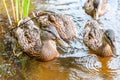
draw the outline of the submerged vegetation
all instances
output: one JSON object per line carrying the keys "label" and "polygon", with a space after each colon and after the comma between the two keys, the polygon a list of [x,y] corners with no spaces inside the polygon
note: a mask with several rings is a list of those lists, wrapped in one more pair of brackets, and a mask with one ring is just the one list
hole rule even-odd
{"label": "submerged vegetation", "polygon": [[28,16],[29,9],[30,5],[30,0],[11,0],[11,3],[13,15],[14,20],[12,22],[12,20],[9,13],[9,9],[8,8],[5,0],[3,0],[3,3],[5,7],[9,21],[10,26],[14,25],[13,24],[13,23],[18,24],[19,20],[23,18]]}

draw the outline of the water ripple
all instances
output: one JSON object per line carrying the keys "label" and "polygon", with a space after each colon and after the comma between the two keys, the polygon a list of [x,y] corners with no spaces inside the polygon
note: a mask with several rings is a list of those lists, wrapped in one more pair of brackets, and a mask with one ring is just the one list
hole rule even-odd
{"label": "water ripple", "polygon": [[120,56],[116,56],[118,57],[112,57],[108,62],[108,67],[113,70],[119,70],[120,68]]}
{"label": "water ripple", "polygon": [[76,61],[82,69],[82,70],[87,72],[90,73],[98,72],[99,70],[102,66],[101,62],[99,61],[96,55],[87,55],[89,56],[85,56],[81,57],[78,59]]}

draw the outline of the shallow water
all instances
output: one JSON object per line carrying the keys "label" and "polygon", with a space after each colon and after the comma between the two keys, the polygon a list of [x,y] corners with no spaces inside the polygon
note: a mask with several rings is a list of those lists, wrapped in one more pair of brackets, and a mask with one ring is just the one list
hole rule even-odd
{"label": "shallow water", "polygon": [[[58,58],[52,61],[46,62],[40,62],[33,59],[31,59],[25,56],[26,57],[21,57],[19,58],[11,56],[10,53],[11,53],[9,47],[6,50],[3,43],[3,35],[1,35],[0,40],[0,55],[1,53],[0,60],[0,79],[3,80],[119,80],[120,78],[120,56],[116,57],[104,58],[97,56],[94,54],[90,54],[89,55],[88,50],[83,43],[82,38],[82,34],[84,26],[86,21],[91,19],[91,17],[85,13],[83,9],[82,8],[83,5],[85,0],[38,0],[33,0],[31,5],[35,5],[30,9],[32,10],[33,8],[38,9],[45,9],[54,11],[59,13],[66,14],[72,16],[73,19],[75,23],[77,30],[77,38],[73,41],[70,42],[70,46],[71,45],[76,48],[74,49],[70,49],[69,48],[68,53],[63,54],[62,52]],[[120,32],[119,28],[120,24],[120,1],[118,0],[108,0],[109,4],[108,11],[105,15],[100,18],[100,22],[104,25],[105,29],[112,29],[114,30],[116,34],[116,38],[117,54],[120,54],[120,44],[119,46],[120,40],[119,34]],[[4,14],[5,12],[4,7],[0,0],[0,10],[1,10],[0,14]],[[1,33],[5,31],[4,26],[0,27],[0,31]],[[1,23],[1,19],[0,21]]]}

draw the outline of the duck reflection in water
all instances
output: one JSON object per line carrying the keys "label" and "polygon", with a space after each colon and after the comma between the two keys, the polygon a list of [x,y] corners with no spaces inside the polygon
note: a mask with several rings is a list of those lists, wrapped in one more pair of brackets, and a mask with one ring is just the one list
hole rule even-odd
{"label": "duck reflection in water", "polygon": [[38,29],[40,28],[36,26],[32,20],[31,21],[29,17],[22,19],[19,23],[19,27],[17,28],[15,34],[16,32],[16,36],[18,40],[19,45],[20,45],[24,52],[25,52],[29,55],[38,59],[42,61],[48,61],[53,59],[58,56],[59,53],[56,48],[56,42],[62,45],[63,46],[68,47],[69,45],[61,39],[55,27],[51,26],[52,25],[47,25],[42,28],[42,30]]}
{"label": "duck reflection in water", "polygon": [[90,49],[94,51],[96,54],[104,57],[116,55],[115,40],[115,34],[113,30],[109,29],[105,31],[104,30],[101,24],[96,20],[88,20],[85,25],[83,36],[83,41],[86,46]]}
{"label": "duck reflection in water", "polygon": [[85,12],[89,15],[90,15],[95,19],[97,19],[101,16],[106,13],[108,6],[107,0],[86,0],[86,1],[83,8],[84,8]]}

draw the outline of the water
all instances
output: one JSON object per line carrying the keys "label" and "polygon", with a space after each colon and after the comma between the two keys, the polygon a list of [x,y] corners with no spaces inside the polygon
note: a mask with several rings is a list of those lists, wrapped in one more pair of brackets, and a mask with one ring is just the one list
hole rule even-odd
{"label": "water", "polygon": [[[26,56],[18,58],[16,57],[11,56],[11,53],[8,45],[7,49],[5,49],[6,47],[3,43],[3,35],[4,37],[3,33],[0,38],[0,64],[0,79],[3,80],[119,80],[120,78],[120,56],[116,57],[113,57],[105,58],[97,56],[94,54],[90,54],[89,55],[88,50],[86,47],[83,43],[82,38],[83,29],[86,21],[93,19],[88,15],[86,14],[82,8],[82,7],[84,4],[85,0],[33,0],[32,3],[33,7],[31,7],[31,10],[33,10],[33,8],[38,9],[45,9],[55,11],[55,12],[64,14],[69,15],[72,17],[75,23],[76,29],[77,27],[77,37],[74,41],[70,41],[70,46],[71,44],[74,48],[75,47],[79,49],[73,49],[67,50],[70,52],[63,54],[62,52],[58,58],[52,61],[46,62],[40,62],[30,58],[26,57]],[[120,32],[119,28],[120,24],[120,1],[118,0],[109,0],[109,5],[108,10],[106,14],[100,18],[100,22],[104,25],[105,29],[112,29],[115,31],[116,37],[117,54],[120,54],[120,45],[119,47],[120,39],[119,34]],[[3,5],[1,1],[0,2],[0,10],[1,10],[0,14],[4,14],[5,13]],[[0,27],[0,31],[1,33],[6,32],[6,28],[2,26],[3,27]],[[0,26],[4,23],[0,22]],[[0,16],[0,20],[1,22],[1,18]]]}

